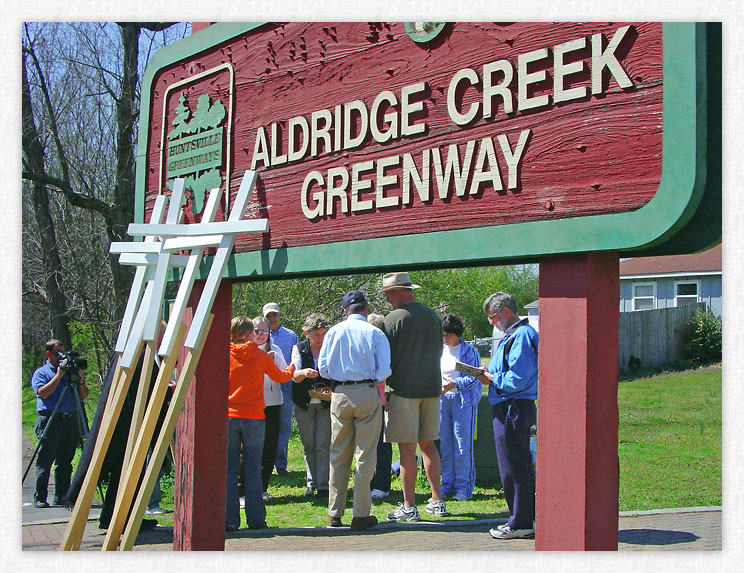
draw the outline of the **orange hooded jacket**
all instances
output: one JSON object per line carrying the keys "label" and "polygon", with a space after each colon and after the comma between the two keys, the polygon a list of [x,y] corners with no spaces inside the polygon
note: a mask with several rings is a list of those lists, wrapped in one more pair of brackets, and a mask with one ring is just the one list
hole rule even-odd
{"label": "orange hooded jacket", "polygon": [[254,342],[250,341],[243,343],[230,343],[230,362],[228,408],[228,418],[264,419],[264,399],[263,395],[264,375],[268,375],[273,380],[280,383],[287,382],[292,379],[295,368],[292,364],[283,370],[278,368],[269,354],[259,348]]}

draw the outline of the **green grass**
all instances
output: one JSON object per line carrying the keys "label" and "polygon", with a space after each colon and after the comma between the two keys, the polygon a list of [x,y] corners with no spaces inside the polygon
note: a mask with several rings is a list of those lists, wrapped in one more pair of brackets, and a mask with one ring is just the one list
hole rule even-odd
{"label": "green grass", "polygon": [[[722,372],[720,366],[620,382],[618,395],[619,415],[620,511],[715,505],[722,505]],[[326,522],[327,504],[319,500],[304,498],[305,476],[302,447],[295,427],[289,449],[289,475],[285,477],[272,476],[269,493],[276,498],[267,504],[267,522],[274,527],[320,526]],[[442,519],[472,520],[508,516],[507,510],[500,487],[476,487],[473,499],[465,502],[447,501],[447,508],[454,516]],[[390,497],[382,500],[373,500],[372,513],[382,520],[402,499],[399,477],[393,477]],[[23,390],[23,428],[35,443],[33,431],[35,401],[31,390]],[[423,506],[430,495],[425,476],[419,471],[417,486],[417,500],[423,519],[434,521],[441,519],[423,512]],[[173,472],[162,478],[163,499],[160,506],[169,511],[173,508]],[[162,525],[172,525],[172,512],[158,518]],[[351,515],[353,488],[349,488],[347,516]],[[89,416],[92,420],[92,405],[88,405]],[[392,458],[397,459],[397,445]]]}
{"label": "green grass", "polygon": [[636,510],[696,506],[722,506],[722,369],[718,366],[703,369],[661,375],[619,383],[619,414],[620,510]]}

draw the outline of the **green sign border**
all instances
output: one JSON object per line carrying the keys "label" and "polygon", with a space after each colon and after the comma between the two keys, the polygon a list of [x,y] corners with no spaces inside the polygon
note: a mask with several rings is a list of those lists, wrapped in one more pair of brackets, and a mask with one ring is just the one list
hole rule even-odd
{"label": "green sign border", "polygon": [[[275,278],[384,271],[393,268],[417,269],[536,262],[543,256],[601,251],[620,251],[624,256],[693,252],[721,241],[720,101],[721,27],[719,23],[674,22],[663,24],[664,99],[662,177],[656,194],[645,206],[631,212],[519,223],[266,250],[234,254],[229,261],[225,276],[234,279]],[[264,23],[218,23],[158,51],[150,62],[143,80],[141,116],[137,169],[136,221],[143,221],[144,205],[145,160],[149,122],[150,98],[154,76],[160,69],[186,59],[258,27]],[[202,267],[203,274],[209,266],[206,260]]]}

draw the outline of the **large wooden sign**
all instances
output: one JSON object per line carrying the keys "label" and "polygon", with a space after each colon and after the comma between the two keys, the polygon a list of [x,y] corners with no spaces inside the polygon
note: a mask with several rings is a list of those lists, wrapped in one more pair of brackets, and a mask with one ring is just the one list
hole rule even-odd
{"label": "large wooden sign", "polygon": [[157,53],[144,82],[138,173],[140,220],[145,220],[158,194],[169,194],[173,178],[184,177],[187,188],[186,221],[199,221],[208,189],[223,185],[230,191],[217,219],[226,218],[240,182],[235,174],[254,169],[259,175],[249,214],[270,220],[269,234],[238,239],[229,276],[329,273],[398,266],[416,267],[532,260],[545,254],[605,250],[636,251],[652,247],[674,251],[703,247],[720,236],[720,222],[697,227],[697,238],[675,239],[701,208],[703,195],[721,191],[711,180],[711,138],[709,75],[713,50],[706,25],[691,23],[346,23],[216,24]]}

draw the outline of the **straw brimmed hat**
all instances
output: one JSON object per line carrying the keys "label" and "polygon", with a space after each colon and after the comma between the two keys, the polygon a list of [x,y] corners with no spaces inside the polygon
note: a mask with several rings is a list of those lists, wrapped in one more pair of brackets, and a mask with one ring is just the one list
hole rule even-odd
{"label": "straw brimmed hat", "polygon": [[382,283],[382,292],[389,290],[403,288],[411,290],[421,288],[419,285],[412,284],[409,273],[405,272],[396,272],[392,273],[389,273],[383,276]]}

